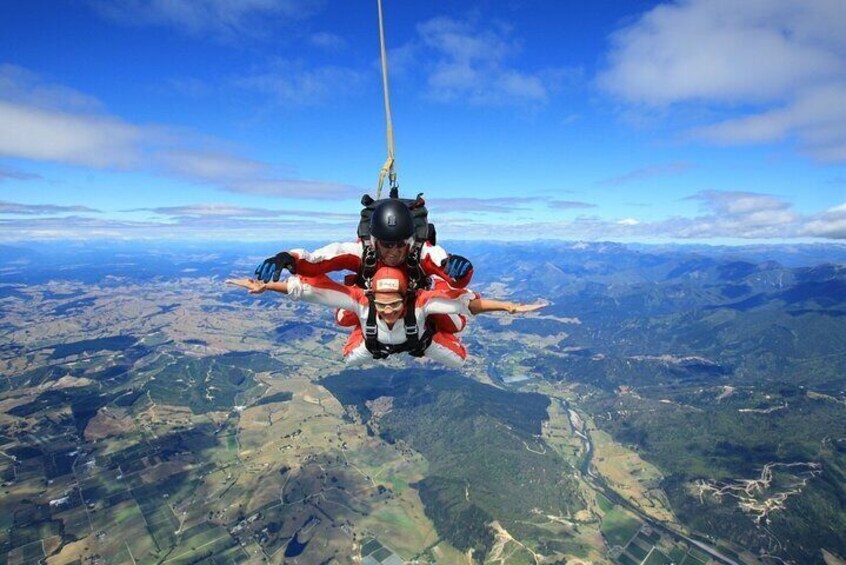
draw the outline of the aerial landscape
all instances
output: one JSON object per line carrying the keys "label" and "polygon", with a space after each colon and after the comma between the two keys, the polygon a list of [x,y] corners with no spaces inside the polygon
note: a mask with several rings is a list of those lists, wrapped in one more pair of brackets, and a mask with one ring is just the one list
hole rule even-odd
{"label": "aerial landscape", "polygon": [[[522,259],[526,246],[467,246],[477,261],[479,291],[496,294],[498,282],[510,277],[514,293],[551,299],[553,305],[529,318],[480,317],[466,336],[472,359],[460,370],[441,369],[430,362],[391,360],[360,369],[345,369],[338,350],[345,334],[322,309],[267,296],[253,297],[222,286],[225,275],[249,268],[244,247],[209,253],[80,247],[2,247],[2,397],[3,550],[5,562],[247,562],[263,557],[275,563],[302,554],[302,562],[349,561],[374,553],[422,562],[574,562],[657,563],[803,562],[846,553],[844,494],[846,463],[846,346],[846,269],[834,265],[846,259],[846,248],[817,246],[776,249],[638,250],[617,244],[534,244],[534,259]],[[502,257],[513,258],[510,274],[498,272]],[[759,252],[782,260],[756,263]]]}
{"label": "aerial landscape", "polygon": [[827,0],[659,0],[568,2],[470,0],[463,3],[305,0],[33,0],[0,7],[0,565],[190,564],[697,565],[846,565],[846,105],[846,3]]}

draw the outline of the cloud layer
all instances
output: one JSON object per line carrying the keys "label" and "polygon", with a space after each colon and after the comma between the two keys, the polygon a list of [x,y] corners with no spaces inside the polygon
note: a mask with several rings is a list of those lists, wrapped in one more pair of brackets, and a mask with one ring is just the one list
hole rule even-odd
{"label": "cloud layer", "polygon": [[[442,239],[562,239],[635,241],[784,240],[810,238],[846,240],[846,203],[819,214],[805,215],[797,213],[789,202],[775,195],[746,192],[703,191],[687,198],[700,204],[700,214],[690,217],[673,217],[652,221],[632,217],[610,218],[580,215],[572,219],[560,217],[553,219],[524,221],[516,218],[493,222],[473,214],[450,214],[440,211],[432,217]],[[11,216],[0,220],[0,240],[86,238],[99,237],[149,239],[278,240],[281,232],[293,239],[310,240],[353,240],[358,214],[297,210],[276,210],[219,204],[203,204],[130,210],[126,213],[151,212],[154,216],[146,221],[110,219],[77,215],[98,211],[82,206],[27,205],[5,202],[0,204],[0,216]],[[455,199],[447,202],[456,211],[500,212],[513,210],[498,199]],[[555,209],[575,209],[593,207],[586,203],[527,198],[525,204],[539,202]]]}

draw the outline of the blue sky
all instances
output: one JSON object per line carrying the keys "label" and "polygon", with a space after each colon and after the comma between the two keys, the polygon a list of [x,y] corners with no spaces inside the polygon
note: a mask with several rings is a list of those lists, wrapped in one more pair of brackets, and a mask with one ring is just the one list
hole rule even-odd
{"label": "blue sky", "polygon": [[[680,2],[495,0],[427,2],[384,0],[398,179],[403,196],[424,192],[442,239],[546,239],[684,242],[830,241],[846,239],[846,5],[842,0],[689,0]],[[124,239],[276,241],[352,239],[362,193],[373,193],[386,152],[375,0],[30,0],[3,3],[0,20],[0,241],[51,239]]]}

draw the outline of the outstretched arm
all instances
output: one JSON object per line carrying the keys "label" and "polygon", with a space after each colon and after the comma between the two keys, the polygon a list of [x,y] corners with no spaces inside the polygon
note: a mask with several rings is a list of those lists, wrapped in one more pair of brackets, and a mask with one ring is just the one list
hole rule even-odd
{"label": "outstretched arm", "polygon": [[266,283],[259,280],[249,278],[247,279],[228,279],[224,282],[229,285],[242,287],[248,289],[249,293],[254,294],[260,294],[268,290],[288,294],[288,286],[287,281],[271,282]]}
{"label": "outstretched arm", "polygon": [[330,244],[311,252],[301,249],[293,249],[290,253],[295,259],[295,270],[297,274],[305,276],[319,276],[333,272],[346,270],[353,271],[358,271],[361,265],[362,245],[357,242],[331,243]]}
{"label": "outstretched arm", "polygon": [[356,242],[330,244],[312,252],[300,249],[279,252],[275,256],[267,258],[256,268],[255,273],[256,278],[264,282],[278,281],[283,271],[286,270],[293,274],[305,276],[320,276],[334,271],[347,270],[356,271],[360,268],[361,254],[361,244]]}
{"label": "outstretched arm", "polygon": [[520,304],[511,302],[479,298],[475,298],[469,302],[469,310],[474,315],[489,312],[503,311],[512,314],[519,314],[536,311],[550,304],[547,302],[538,302],[534,304]]}
{"label": "outstretched arm", "polygon": [[363,291],[359,289],[339,284],[325,276],[315,277],[305,277],[294,275],[283,281],[266,283],[259,280],[249,279],[229,279],[225,283],[246,288],[252,294],[260,294],[268,290],[289,294],[292,299],[299,299],[309,302],[337,308],[341,308],[354,311],[358,310],[358,299]]}

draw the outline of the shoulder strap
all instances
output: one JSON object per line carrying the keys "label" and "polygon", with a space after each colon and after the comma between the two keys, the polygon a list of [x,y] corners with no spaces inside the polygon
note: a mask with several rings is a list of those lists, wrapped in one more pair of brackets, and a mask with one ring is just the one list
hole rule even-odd
{"label": "shoulder strap", "polygon": [[406,338],[405,348],[412,349],[416,347],[419,339],[416,312],[416,290],[408,290],[406,298],[406,310],[404,319]]}
{"label": "shoulder strap", "polygon": [[409,281],[409,291],[415,291],[419,289],[425,289],[431,287],[431,280],[424,271],[420,262],[423,242],[415,241],[408,253],[406,261],[407,272]]}
{"label": "shoulder strap", "polygon": [[361,265],[358,276],[357,285],[367,290],[370,290],[371,282],[376,270],[377,260],[376,251],[368,242],[362,241],[362,252]]}
{"label": "shoulder strap", "polygon": [[367,293],[368,303],[368,314],[364,330],[365,344],[366,349],[371,353],[374,359],[384,359],[391,353],[386,350],[386,346],[378,341],[378,329],[376,323],[376,311],[373,294],[369,292]]}

